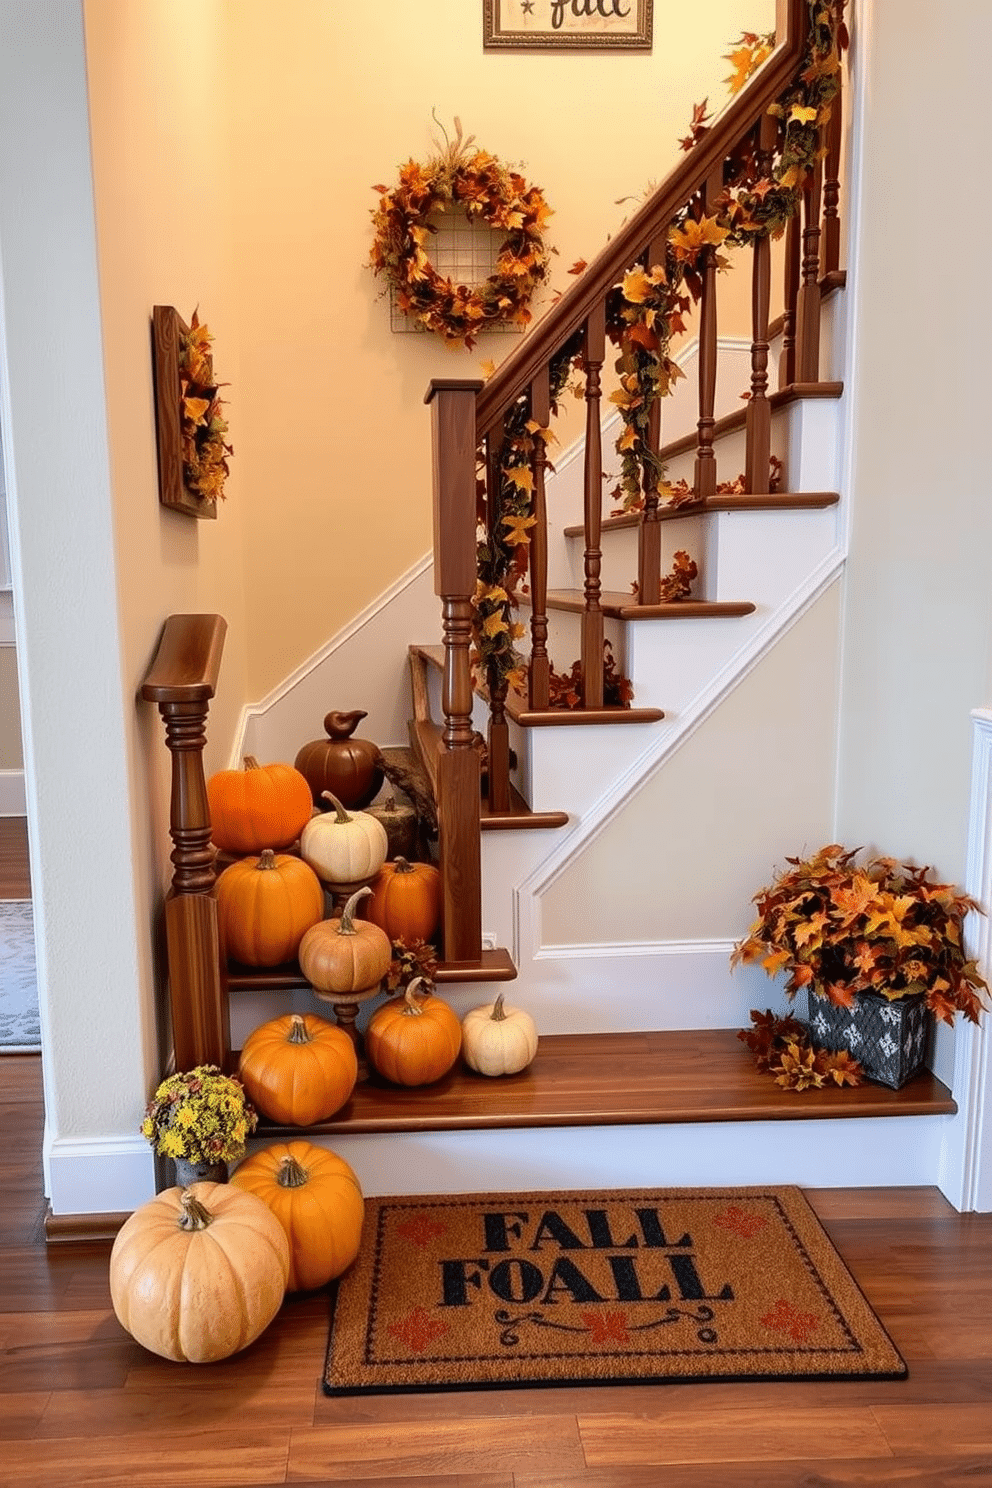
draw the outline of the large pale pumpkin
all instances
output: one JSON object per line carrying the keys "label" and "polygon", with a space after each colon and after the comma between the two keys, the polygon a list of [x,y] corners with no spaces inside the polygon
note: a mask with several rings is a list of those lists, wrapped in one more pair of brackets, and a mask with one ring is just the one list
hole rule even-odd
{"label": "large pale pumpkin", "polygon": [[315,873],[302,859],[265,849],[260,856],[250,856],[230,864],[218,877],[216,888],[219,917],[227,955],[250,966],[271,967],[295,959],[303,933],[324,916],[324,890]]}
{"label": "large pale pumpkin", "polygon": [[442,882],[438,869],[428,863],[411,863],[401,856],[394,861],[384,863],[370,885],[372,892],[360,913],[384,930],[391,941],[402,940],[408,945],[417,940],[430,941],[437,929],[441,914]]}
{"label": "large pale pumpkin", "polygon": [[384,931],[370,922],[355,919],[357,904],[371,892],[366,886],[349,898],[340,917],[321,921],[309,929],[301,940],[298,954],[302,974],[319,993],[342,997],[348,994],[364,992],[376,986],[386,974],[392,959],[392,946]]}
{"label": "large pale pumpkin", "polygon": [[243,1043],[238,1074],[252,1103],[268,1118],[283,1125],[308,1126],[329,1118],[348,1102],[357,1079],[357,1058],[352,1040],[342,1029],[315,1014],[283,1014],[255,1029]]}
{"label": "large pale pumpkin", "polygon": [[206,786],[211,822],[211,839],[217,847],[236,854],[254,854],[266,848],[277,850],[294,844],[312,814],[313,806],[307,781],[299,771],[285,763],[261,765],[251,756],[245,756],[243,770],[220,771],[210,777]]}
{"label": "large pale pumpkin", "polygon": [[277,1315],[290,1274],[290,1248],[282,1226],[263,1201],[233,1185],[198,1182],[186,1188],[167,1189],[132,1214],[116,1236],[110,1259],[110,1289],[114,1310],[122,1326],[146,1349],[170,1360],[203,1363],[224,1359],[250,1345]]}
{"label": "large pale pumpkin", "polygon": [[394,1083],[406,1086],[419,1086],[433,1083],[448,1072],[459,1056],[462,1034],[459,1019],[447,1003],[432,995],[418,996],[418,988],[423,979],[418,977],[411,982],[404,995],[380,1006],[370,1019],[365,1038],[367,1056],[378,1073]]}
{"label": "large pale pumpkin", "polygon": [[531,1016],[523,1010],[506,1006],[502,992],[493,1003],[470,1010],[462,1020],[462,1055],[471,1069],[488,1076],[501,1076],[521,1072],[533,1061],[538,1045],[537,1029]]}
{"label": "large pale pumpkin", "polygon": [[303,1140],[272,1144],[248,1157],[232,1174],[232,1183],[256,1196],[269,1207],[286,1234],[290,1251],[289,1291],[314,1290],[345,1271],[359,1253],[365,1203],[358,1180],[350,1166],[333,1152]]}
{"label": "large pale pumpkin", "polygon": [[326,883],[349,885],[367,880],[376,874],[386,859],[388,841],[385,830],[377,819],[361,811],[349,813],[331,793],[325,791],[322,796],[333,804],[335,810],[310,818],[301,835],[300,851],[303,858]]}

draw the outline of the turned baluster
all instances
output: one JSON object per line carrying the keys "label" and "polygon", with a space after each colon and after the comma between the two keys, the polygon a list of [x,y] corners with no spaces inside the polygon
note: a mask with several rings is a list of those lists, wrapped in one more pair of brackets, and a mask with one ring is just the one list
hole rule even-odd
{"label": "turned baluster", "polygon": [[601,371],[605,355],[605,303],[601,300],[590,312],[585,326],[586,425],[584,479],[584,517],[585,539],[584,568],[584,607],[582,619],[581,657],[583,678],[583,703],[586,708],[602,708],[604,695],[604,621],[600,598],[601,592],[602,451],[601,444]]}
{"label": "turned baluster", "polygon": [[[840,267],[840,234],[841,226],[839,213],[840,177],[843,131],[843,95],[842,88],[843,68],[837,74],[837,92],[831,103],[831,114],[827,129],[827,150],[824,169],[823,202],[823,275],[834,273]],[[839,20],[843,22],[843,0],[838,6]]]}
{"label": "turned baluster", "polygon": [[791,386],[796,380],[796,312],[801,270],[801,224],[797,214],[789,219],[786,229],[784,255],[784,307],[782,339],[779,361],[779,389]]}
{"label": "turned baluster", "polygon": [[[489,720],[487,734],[488,773],[487,798],[491,811],[504,813],[509,807],[509,740],[505,704],[507,692],[506,679],[500,677],[495,666],[489,665],[486,680],[489,697]],[[504,538],[501,523],[502,462],[506,439],[504,419],[500,419],[486,434],[487,530],[491,549]]]}
{"label": "turned baluster", "polygon": [[[703,254],[701,272],[702,286],[700,312],[699,369],[699,411],[697,445],[694,475],[694,493],[699,499],[715,495],[717,486],[717,465],[713,444],[718,353],[717,328],[716,250],[709,244]],[[722,190],[722,169],[715,172],[702,190],[702,208],[706,214]]]}
{"label": "turned baluster", "polygon": [[[661,526],[659,518],[658,474],[656,468],[645,462],[642,479],[643,505],[638,538],[638,604],[656,604],[660,601],[661,561]],[[657,457],[660,446],[661,412],[661,398],[655,396],[650,408],[647,436],[650,452]],[[666,238],[655,239],[649,248],[646,264],[649,271],[657,265],[665,262]]]}
{"label": "turned baluster", "polygon": [[439,864],[442,876],[442,928],[444,961],[477,961],[481,956],[480,758],[473,745],[472,713],[473,693],[469,655],[472,630],[472,600],[476,579],[475,467],[476,439],[475,396],[482,386],[481,382],[434,380],[425,399],[432,407],[435,592],[441,597],[444,652],[442,707],[445,719],[437,772],[437,800],[439,831]]}
{"label": "turned baluster", "polygon": [[821,295],[819,281],[820,214],[822,190],[823,160],[818,158],[806,184],[804,199],[804,225],[802,237],[802,276],[797,303],[796,356],[796,380],[801,383],[816,383],[819,379],[819,350]]}
{"label": "turned baluster", "polygon": [[174,845],[171,855],[173,874],[164,909],[175,1068],[181,1071],[205,1062],[223,1067],[229,1060],[229,1015],[225,958],[220,939],[215,891],[216,871],[203,762],[209,701],[214,695],[227,623],[218,615],[170,616],[164,627],[157,652],[142,686],[142,698],[156,703],[165,725],[166,742],[171,758],[170,835]]}
{"label": "turned baluster", "polygon": [[[547,453],[544,439],[535,436],[532,469],[534,483],[533,514],[536,520],[531,532],[530,558],[531,624],[531,654],[529,672],[529,705],[531,709],[545,709],[549,706],[550,686],[550,662],[547,647],[548,627],[547,602],[548,546],[546,488]],[[543,430],[549,428],[551,415],[548,366],[544,363],[532,380],[530,394],[531,419]]]}
{"label": "turned baluster", "polygon": [[[766,233],[755,238],[753,246],[752,279],[752,319],[751,384],[746,421],[745,488],[748,493],[765,493],[768,487],[771,444],[771,411],[768,399],[769,316],[771,276],[771,244]],[[766,113],[758,125],[758,174],[763,177],[770,174],[777,131],[776,121]]]}

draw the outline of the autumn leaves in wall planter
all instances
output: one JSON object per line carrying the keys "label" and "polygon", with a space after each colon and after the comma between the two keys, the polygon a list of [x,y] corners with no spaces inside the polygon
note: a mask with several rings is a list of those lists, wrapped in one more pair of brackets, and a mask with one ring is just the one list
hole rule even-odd
{"label": "autumn leaves in wall planter", "polygon": [[224,484],[229,473],[228,458],[234,451],[227,441],[228,427],[213,365],[211,332],[194,311],[188,326],[172,306],[154,306],[152,321],[153,359],[160,504],[196,518],[216,518],[218,500],[224,498]]}

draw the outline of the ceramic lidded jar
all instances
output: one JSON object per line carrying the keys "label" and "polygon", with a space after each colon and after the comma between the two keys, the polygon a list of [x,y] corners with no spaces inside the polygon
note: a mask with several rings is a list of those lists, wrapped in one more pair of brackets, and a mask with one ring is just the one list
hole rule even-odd
{"label": "ceramic lidded jar", "polygon": [[307,780],[316,806],[322,810],[327,809],[323,794],[330,791],[347,809],[359,809],[372,801],[380,790],[383,780],[379,751],[374,742],[353,736],[361,720],[367,716],[365,711],[355,710],[350,712],[332,711],[323,718],[327,739],[310,741],[300,749],[295,760],[295,767]]}

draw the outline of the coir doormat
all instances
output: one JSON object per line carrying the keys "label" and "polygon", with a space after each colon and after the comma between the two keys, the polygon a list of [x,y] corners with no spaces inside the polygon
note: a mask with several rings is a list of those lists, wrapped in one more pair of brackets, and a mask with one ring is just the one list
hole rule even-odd
{"label": "coir doormat", "polygon": [[907,1375],[904,1362],[797,1187],[437,1196],[369,1199],[360,1255],[338,1287],[324,1379],[328,1394],[570,1384],[856,1378],[893,1380]]}

